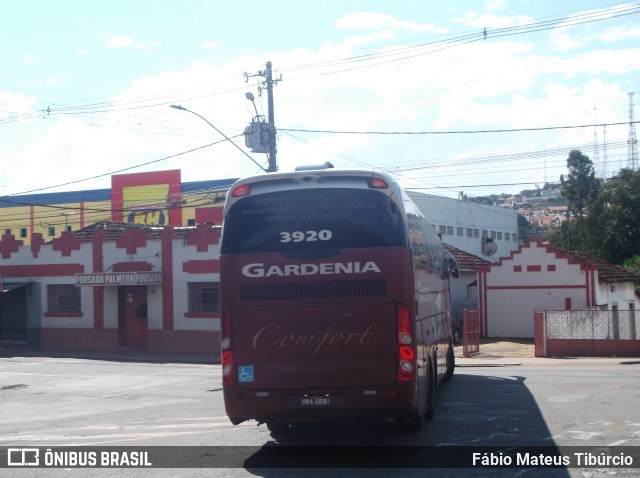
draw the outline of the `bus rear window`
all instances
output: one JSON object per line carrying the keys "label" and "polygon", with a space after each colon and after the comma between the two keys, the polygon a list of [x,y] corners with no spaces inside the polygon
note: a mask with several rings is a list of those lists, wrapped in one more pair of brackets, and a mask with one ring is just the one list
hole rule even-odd
{"label": "bus rear window", "polygon": [[394,202],[381,192],[370,190],[324,188],[283,191],[249,196],[240,200],[230,208],[225,219],[221,254],[260,252],[278,252],[407,246],[407,239],[400,212]]}

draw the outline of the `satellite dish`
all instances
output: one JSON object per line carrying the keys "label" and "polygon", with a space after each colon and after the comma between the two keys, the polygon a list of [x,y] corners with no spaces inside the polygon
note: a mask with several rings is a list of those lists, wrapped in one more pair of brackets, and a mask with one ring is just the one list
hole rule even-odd
{"label": "satellite dish", "polygon": [[483,255],[491,256],[496,253],[497,249],[497,245],[492,239],[487,238],[483,240],[482,251]]}

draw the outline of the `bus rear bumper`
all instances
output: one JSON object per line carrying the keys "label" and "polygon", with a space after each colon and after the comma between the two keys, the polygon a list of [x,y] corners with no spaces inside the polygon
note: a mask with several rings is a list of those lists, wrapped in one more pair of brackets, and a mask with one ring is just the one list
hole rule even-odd
{"label": "bus rear bumper", "polygon": [[406,386],[380,387],[355,390],[280,390],[276,391],[242,390],[231,388],[225,388],[224,393],[226,411],[232,422],[236,424],[246,420],[253,419],[263,422],[277,420],[291,422],[325,420],[381,419],[385,421],[393,421],[397,416],[416,413],[417,403],[414,387],[407,383]]}

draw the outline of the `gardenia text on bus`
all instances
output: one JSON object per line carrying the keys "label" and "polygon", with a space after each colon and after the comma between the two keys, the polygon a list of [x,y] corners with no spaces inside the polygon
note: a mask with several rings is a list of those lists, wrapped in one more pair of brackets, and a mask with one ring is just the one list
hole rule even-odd
{"label": "gardenia text on bus", "polygon": [[371,272],[378,273],[382,271],[374,261],[369,261],[364,263],[358,262],[332,263],[308,264],[287,264],[282,266],[274,265],[266,265],[263,263],[253,263],[245,265],[242,269],[243,276],[254,278],[258,278],[276,276],[282,277],[289,276],[306,276],[318,274],[322,275],[345,274],[362,274]]}

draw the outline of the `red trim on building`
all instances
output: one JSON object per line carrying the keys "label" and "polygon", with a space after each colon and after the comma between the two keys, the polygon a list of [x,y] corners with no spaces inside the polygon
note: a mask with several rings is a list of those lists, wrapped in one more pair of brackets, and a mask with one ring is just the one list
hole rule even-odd
{"label": "red trim on building", "polygon": [[72,231],[63,231],[60,237],[56,238],[51,241],[53,250],[61,252],[62,256],[66,257],[70,256],[73,251],[80,250],[81,245],[84,241],[85,243],[84,238],[78,236]]}
{"label": "red trim on building", "polygon": [[516,272],[522,272],[522,266],[520,265],[514,265],[513,267],[513,271]]}
{"label": "red trim on building", "polygon": [[495,290],[523,290],[536,289],[540,290],[549,289],[584,289],[588,291],[588,287],[584,284],[569,285],[557,284],[559,285],[550,284],[545,285],[533,285],[511,286],[488,286],[485,288]]}
{"label": "red trim on building", "polygon": [[188,235],[187,240],[187,245],[197,245],[197,252],[208,252],[208,245],[214,245],[219,243],[221,232],[220,230],[213,230],[211,225],[205,224],[196,225],[196,228],[194,232]]}
{"label": "red trim on building", "polygon": [[161,239],[161,255],[163,279],[162,284],[162,305],[163,309],[162,314],[163,331],[174,331],[174,306],[173,275],[173,249],[172,245],[173,233],[173,228],[169,226],[163,229]]}
{"label": "red trim on building", "polygon": [[219,260],[215,260],[190,260],[183,263],[183,271],[187,273],[193,274],[198,273],[218,273],[220,269],[219,266],[220,265]]}
{"label": "red trim on building", "polygon": [[478,271],[479,292],[478,297],[479,302],[480,326],[480,335],[485,338],[488,334],[488,320],[487,316],[488,312],[487,299],[487,286],[486,288],[487,272],[485,271]]}
{"label": "red trim on building", "polygon": [[138,262],[124,262],[114,263],[112,267],[112,272],[144,272],[151,271],[153,265],[147,262],[140,261]]}
{"label": "red trim on building", "polygon": [[32,254],[34,258],[37,258],[42,245],[46,243],[41,233],[36,233],[32,235],[30,247]]}
{"label": "red trim on building", "polygon": [[[103,272],[104,268],[103,257],[103,250],[106,237],[104,231],[98,230],[94,235],[92,241],[92,271],[95,273]],[[94,328],[99,330],[104,329],[104,287],[94,287],[92,293],[93,293],[94,311]]]}
{"label": "red trim on building", "polygon": [[34,235],[35,227],[35,206],[31,205],[29,209],[29,213],[30,217],[29,216],[30,229],[29,234],[30,236]]}
{"label": "red trim on building", "polygon": [[222,224],[222,217],[223,207],[219,206],[212,206],[210,207],[200,207],[195,209],[195,218],[196,224]]}
{"label": "red trim on building", "polygon": [[540,265],[527,265],[527,272],[541,272],[542,270],[542,266]]}
{"label": "red trim on building", "polygon": [[0,241],[0,252],[3,259],[9,259],[13,253],[18,252],[20,246],[24,245],[24,241],[20,240],[16,240],[14,234],[2,234]]}
{"label": "red trim on building", "polygon": [[3,266],[0,268],[3,277],[63,277],[72,276],[77,273],[84,273],[84,266],[81,264],[74,263],[76,264],[53,264],[31,265],[15,265]]}
{"label": "red trim on building", "polygon": [[[181,170],[169,170],[162,171],[138,173],[119,175],[112,175],[112,186],[111,190],[112,198],[112,221],[125,222],[124,218],[123,203],[123,189],[130,187],[156,185],[168,185],[169,197],[170,201],[176,201],[180,199],[181,195]],[[170,208],[169,217],[169,225],[179,226],[182,225],[182,209],[178,207]]]}
{"label": "red trim on building", "polygon": [[148,234],[144,233],[138,228],[128,228],[124,234],[116,238],[116,247],[126,250],[126,253],[131,255],[136,254],[138,248],[142,247],[146,247],[147,242],[150,238]]}
{"label": "red trim on building", "polygon": [[547,265],[547,271],[550,272],[555,272],[556,270],[556,265],[554,264],[551,264]]}

